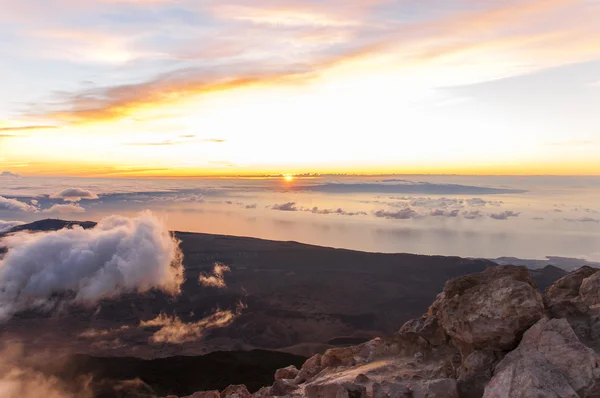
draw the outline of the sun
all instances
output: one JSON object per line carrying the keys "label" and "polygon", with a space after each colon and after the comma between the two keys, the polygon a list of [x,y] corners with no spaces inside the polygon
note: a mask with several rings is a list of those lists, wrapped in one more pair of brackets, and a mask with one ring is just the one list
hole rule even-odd
{"label": "sun", "polygon": [[291,175],[285,175],[284,178],[286,182],[290,182],[293,181],[294,177]]}

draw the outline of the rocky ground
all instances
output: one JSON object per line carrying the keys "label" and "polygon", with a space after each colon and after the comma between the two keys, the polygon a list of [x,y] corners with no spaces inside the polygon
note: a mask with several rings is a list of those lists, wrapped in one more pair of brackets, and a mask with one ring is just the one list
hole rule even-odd
{"label": "rocky ground", "polygon": [[428,398],[600,398],[600,273],[598,269],[585,266],[561,278],[546,289],[544,294],[540,293],[526,268],[508,265],[489,268],[481,272],[449,280],[426,314],[405,323],[397,333],[354,346],[330,349],[309,359],[298,369],[292,366],[277,370],[273,384],[251,394],[244,385],[232,385],[222,391],[198,392],[188,397],[199,398],[255,398],[279,396],[319,398],[357,398],[362,397],[385,398],[399,397]]}

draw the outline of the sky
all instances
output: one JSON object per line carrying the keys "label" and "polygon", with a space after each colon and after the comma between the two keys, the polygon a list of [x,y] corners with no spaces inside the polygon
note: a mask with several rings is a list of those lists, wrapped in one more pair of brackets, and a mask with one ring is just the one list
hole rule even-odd
{"label": "sky", "polygon": [[318,173],[382,174],[386,173],[578,175],[600,175],[600,23],[600,2],[596,0],[361,0],[353,1],[329,0],[168,0],[0,0],[0,170],[25,176],[166,177]]}

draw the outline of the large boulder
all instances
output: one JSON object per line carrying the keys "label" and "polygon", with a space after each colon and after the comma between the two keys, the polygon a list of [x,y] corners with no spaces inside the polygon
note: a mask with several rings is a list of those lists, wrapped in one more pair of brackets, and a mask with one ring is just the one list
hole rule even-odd
{"label": "large boulder", "polygon": [[600,304],[600,272],[596,272],[582,281],[579,291],[579,299],[589,306]]}
{"label": "large boulder", "polygon": [[284,379],[280,379],[275,381],[271,388],[270,393],[274,396],[287,396],[295,392],[299,388],[292,380]]}
{"label": "large boulder", "polygon": [[484,398],[557,397],[572,397],[591,398],[600,396],[600,357],[579,341],[568,322],[564,319],[550,319],[543,318],[526,332],[518,347],[507,355],[495,368],[494,376],[485,389]]}
{"label": "large boulder", "polygon": [[475,350],[486,350],[497,351],[510,350],[516,347],[522,334],[544,315],[544,306],[542,297],[525,267],[509,266],[491,267],[480,273],[460,277],[447,281],[442,292],[430,308],[429,315],[436,317],[446,333],[450,336],[454,344],[459,347],[465,357]]}
{"label": "large boulder", "polygon": [[583,266],[578,269],[559,279],[546,289],[545,293],[547,297],[554,301],[575,299],[579,294],[583,280],[590,277],[599,271],[598,269],[587,266]]}

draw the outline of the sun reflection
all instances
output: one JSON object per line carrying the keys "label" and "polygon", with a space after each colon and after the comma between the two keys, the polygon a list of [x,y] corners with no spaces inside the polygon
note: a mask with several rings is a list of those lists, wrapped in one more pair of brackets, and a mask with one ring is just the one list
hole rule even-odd
{"label": "sun reflection", "polygon": [[284,178],[286,182],[292,182],[294,178],[292,175],[284,175]]}

